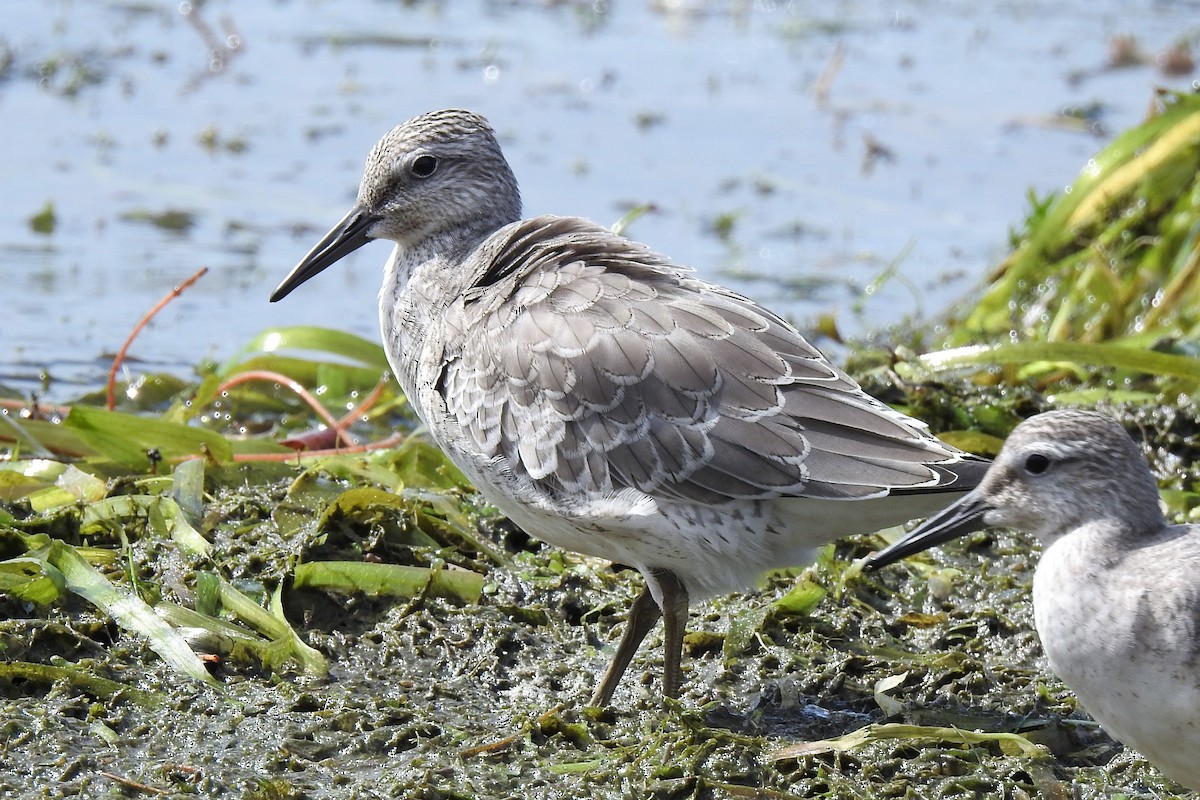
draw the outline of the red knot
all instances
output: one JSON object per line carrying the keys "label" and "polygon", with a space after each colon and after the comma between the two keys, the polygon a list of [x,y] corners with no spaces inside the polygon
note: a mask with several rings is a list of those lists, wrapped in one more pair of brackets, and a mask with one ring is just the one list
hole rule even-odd
{"label": "red knot", "polygon": [[1035,623],[1052,670],[1074,691],[1085,709],[1115,738],[1146,756],[1168,777],[1192,789],[1200,789],[1200,525],[1168,525],[1162,515],[1156,482],[1141,454],[1125,430],[1112,418],[1093,411],[1061,410],[1036,415],[1017,426],[977,488],[891,546],[867,559],[866,568],[876,569],[952,538],[988,527],[1009,527],[1032,533],[1044,547],[1033,580]]}
{"label": "red knot", "polygon": [[486,119],[469,111],[447,110],[421,115],[387,132],[369,155],[355,206],[297,265],[271,296],[273,302],[372,239],[395,241],[378,299],[383,339],[394,373],[433,438],[485,497],[529,533],[557,546],[635,567],[647,584],[633,604],[623,638],[591,701],[606,705],[637,649],[661,615],[664,621],[664,693],[674,698],[680,692],[682,643],[690,600],[746,588],[767,570],[810,563],[818,546],[848,534],[869,532],[934,512],[977,483],[985,465],[929,435],[925,426],[870,397],[778,315],[727,289],[704,281],[643,246],[582,218],[548,216],[522,219],[517,182]]}

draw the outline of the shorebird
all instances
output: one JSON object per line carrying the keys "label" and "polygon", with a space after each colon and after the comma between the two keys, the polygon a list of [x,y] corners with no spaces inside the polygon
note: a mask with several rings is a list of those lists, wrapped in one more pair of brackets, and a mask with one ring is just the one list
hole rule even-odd
{"label": "shorebird", "polygon": [[1171,779],[1192,789],[1200,789],[1200,525],[1168,525],[1161,514],[1157,483],[1130,435],[1112,418],[1092,411],[1063,410],[1044,413],[1024,421],[1013,431],[980,486],[894,544],[867,559],[866,568],[876,569],[958,536],[987,527],[1011,527],[1034,534],[1044,548],[1033,579],[1035,623],[1052,670],[1074,691],[1085,709],[1115,738],[1141,753]]}
{"label": "shorebird", "polygon": [[581,218],[546,216],[522,219],[518,184],[486,119],[469,111],[447,110],[420,115],[387,132],[370,153],[354,207],[294,268],[270,297],[273,302],[374,238],[394,241],[378,300],[383,341],[398,381],[434,440],[486,498],[530,534],[560,547],[635,567],[647,584],[631,608],[625,632],[591,702],[606,706],[638,647],[661,616],[664,621],[664,695],[677,697],[682,683],[681,649],[690,600],[747,587],[765,571],[812,562],[817,547],[842,536],[873,531],[934,512],[977,483],[986,466],[930,435],[924,425],[871,398],[779,316],[727,289],[701,280],[647,248]]}

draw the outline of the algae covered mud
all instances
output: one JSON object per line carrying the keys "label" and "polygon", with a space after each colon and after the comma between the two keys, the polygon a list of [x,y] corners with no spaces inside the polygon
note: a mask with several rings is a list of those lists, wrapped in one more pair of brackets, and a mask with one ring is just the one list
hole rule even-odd
{"label": "algae covered mud", "polygon": [[[293,465],[206,467],[200,517],[184,513],[198,487],[188,471],[95,484],[87,506],[52,493],[85,491],[86,480],[69,472],[28,475],[26,500],[6,503],[3,698],[6,743],[0,785],[15,796],[68,796],[125,793],[253,797],[639,797],[1110,796],[1110,787],[1165,796],[1171,789],[1152,768],[1096,731],[1064,688],[1043,670],[1030,616],[1027,544],[1008,536],[975,538],[967,549],[867,578],[851,563],[882,543],[872,536],[827,549],[816,565],[797,574],[773,576],[759,592],[719,598],[698,608],[688,640],[689,689],[678,704],[659,701],[657,657],[641,655],[610,711],[582,707],[639,585],[632,575],[534,543],[480,506],[436,452],[414,437],[403,447],[370,457],[337,455]],[[974,386],[938,387],[961,414],[1028,413],[1043,402],[1032,395],[982,403]],[[198,652],[220,655],[206,666],[217,687],[174,666],[156,621],[165,621]],[[1194,413],[1141,417],[1146,429],[1195,441]],[[104,598],[107,592],[154,609],[149,624]],[[1172,454],[1194,464],[1196,452]]]}

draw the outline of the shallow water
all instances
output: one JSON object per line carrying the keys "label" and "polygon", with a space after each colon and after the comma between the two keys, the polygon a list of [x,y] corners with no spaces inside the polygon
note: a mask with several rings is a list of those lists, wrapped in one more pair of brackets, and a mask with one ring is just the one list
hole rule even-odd
{"label": "shallow water", "polygon": [[[321,2],[146,4],[12,1],[0,37],[0,149],[5,161],[0,237],[7,303],[0,331],[0,384],[29,392],[49,374],[48,396],[62,400],[101,383],[108,361],[143,312],[202,265],[211,273],[164,311],[133,347],[148,368],[181,372],[201,358],[225,358],[264,327],[303,323],[338,327],[376,338],[374,296],[387,245],[367,247],[278,305],[265,301],[274,285],[350,204],[368,148],[390,126],[433,107],[466,106],[489,115],[522,184],[527,213],[577,214],[610,224],[636,204],[653,204],[627,233],[805,323],[828,311],[849,335],[936,314],[972,288],[1006,248],[1008,232],[1027,208],[1027,192],[1062,188],[1111,135],[1141,119],[1157,86],[1191,87],[1196,73],[1170,78],[1154,65],[1105,70],[1111,36],[1133,35],[1150,58],[1200,30],[1193,2],[1007,2],[981,10],[974,3],[596,2]],[[183,211],[190,227],[171,231],[136,217]],[[33,231],[28,219],[51,202],[57,222],[50,235]],[[1083,125],[1064,128],[1062,111],[1090,109]],[[866,291],[895,262],[897,275]],[[885,149],[873,162],[867,157],[872,140]]]}

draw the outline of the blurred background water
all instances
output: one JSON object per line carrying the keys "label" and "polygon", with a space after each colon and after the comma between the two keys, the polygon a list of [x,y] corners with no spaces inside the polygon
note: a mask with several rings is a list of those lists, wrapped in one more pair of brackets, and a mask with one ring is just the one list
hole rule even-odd
{"label": "blurred background water", "polygon": [[1200,3],[1184,0],[1069,0],[834,2],[719,0],[279,0],[263,3],[46,2],[7,0],[0,36],[0,254],[4,304],[0,316],[0,385],[63,400],[102,383],[110,355],[152,304],[203,265],[211,272],[161,313],[134,345],[135,368],[186,373],[201,358],[223,359],[266,326],[309,324],[338,327],[376,340],[375,295],[389,243],[368,246],[278,304],[266,303],[275,284],[351,204],[366,154],[382,132],[416,114],[441,107],[468,107],[490,116],[521,184],[527,213],[575,214],[610,225],[635,206],[650,205],[626,232],[715,281],[731,285],[805,325],[827,313],[846,335],[858,336],[938,314],[969,291],[1007,250],[1009,230],[1028,209],[1028,193],[1062,189],[1110,137],[1143,117],[1157,87],[1196,88],[1187,52],[1200,50]]}

